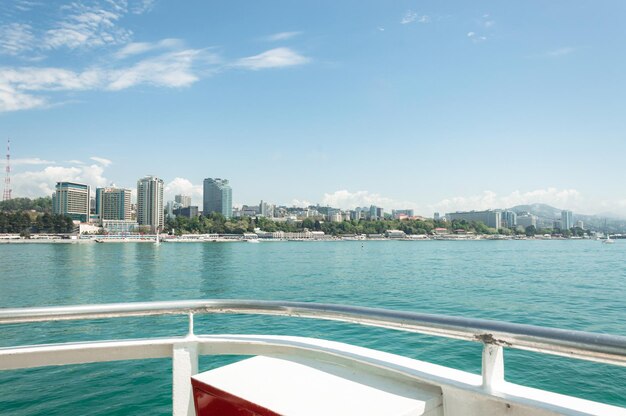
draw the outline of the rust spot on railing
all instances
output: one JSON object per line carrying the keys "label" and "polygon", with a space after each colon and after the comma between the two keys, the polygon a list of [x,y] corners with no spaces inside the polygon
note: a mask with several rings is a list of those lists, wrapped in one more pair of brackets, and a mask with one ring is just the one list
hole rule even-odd
{"label": "rust spot on railing", "polygon": [[488,334],[483,334],[475,335],[475,339],[485,344],[491,344],[501,346],[507,346],[511,347],[513,345],[512,344],[506,341],[497,339],[492,334],[486,333]]}

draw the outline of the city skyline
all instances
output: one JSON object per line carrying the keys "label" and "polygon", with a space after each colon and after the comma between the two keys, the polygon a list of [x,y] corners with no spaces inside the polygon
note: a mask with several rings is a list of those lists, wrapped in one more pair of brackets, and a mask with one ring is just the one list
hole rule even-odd
{"label": "city skyline", "polygon": [[626,150],[624,108],[626,59],[615,46],[626,40],[626,29],[619,18],[626,9],[624,2],[610,1],[600,4],[560,1],[516,4],[447,2],[318,2],[314,4],[269,3],[265,2],[216,4],[129,0],[108,2],[88,1],[15,2],[0,9],[0,149],[11,137],[13,197],[50,196],[57,181],[87,182],[92,188],[114,185],[132,189],[134,180],[151,173],[163,178],[166,201],[181,193],[191,195],[198,206],[204,177],[227,177],[235,189],[233,205],[265,200],[280,205],[328,205],[340,208],[375,205],[391,209],[414,209],[417,214],[496,208],[528,203],[543,203],[581,213],[626,216],[626,194],[620,181],[626,174],[621,158]]}

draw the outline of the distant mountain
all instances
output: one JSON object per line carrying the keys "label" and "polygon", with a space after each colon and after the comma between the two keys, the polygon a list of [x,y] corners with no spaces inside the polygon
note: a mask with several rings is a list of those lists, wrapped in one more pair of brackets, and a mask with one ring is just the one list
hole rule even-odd
{"label": "distant mountain", "polygon": [[528,212],[532,214],[541,218],[553,220],[561,218],[561,210],[546,204],[536,203],[538,204],[522,205],[518,205],[508,209],[517,213]]}
{"label": "distant mountain", "polygon": [[[626,219],[622,218],[617,218],[617,216],[609,214],[605,215],[589,215],[579,214],[574,211],[573,216],[574,222],[579,221],[583,221],[584,227],[587,229],[602,231],[608,231],[612,233],[622,233],[626,232]],[[550,205],[537,203],[537,204],[518,205],[507,209],[517,213],[528,212],[538,217],[539,223],[546,225],[550,224],[556,220],[560,220],[562,209],[556,208]]]}

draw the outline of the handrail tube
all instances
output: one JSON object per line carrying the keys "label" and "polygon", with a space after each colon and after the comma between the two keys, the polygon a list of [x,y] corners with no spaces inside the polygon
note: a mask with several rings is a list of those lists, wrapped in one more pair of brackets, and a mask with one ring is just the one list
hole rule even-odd
{"label": "handrail tube", "polygon": [[142,316],[196,314],[208,313],[277,315],[347,322],[477,342],[594,361],[626,366],[626,337],[621,336],[551,328],[481,319],[469,318],[343,305],[295,302],[245,300],[193,300],[188,301],[148,302],[26,308],[0,309],[0,324]]}

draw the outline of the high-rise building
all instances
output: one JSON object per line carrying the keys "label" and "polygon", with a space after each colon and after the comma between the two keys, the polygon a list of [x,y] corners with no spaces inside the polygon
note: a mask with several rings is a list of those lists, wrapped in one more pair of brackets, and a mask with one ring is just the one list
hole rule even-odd
{"label": "high-rise building", "polygon": [[90,215],[90,189],[88,185],[70,182],[57,182],[55,192],[52,197],[53,213],[69,216],[74,220],[82,222],[88,222]]}
{"label": "high-rise building", "polygon": [[226,218],[232,218],[232,190],[227,179],[215,178],[205,178],[203,186],[203,214],[206,215],[215,212],[221,213]]}
{"label": "high-rise building", "polygon": [[96,188],[95,208],[95,212],[99,217],[100,222],[111,220],[131,221],[131,190],[129,189],[112,187]]}
{"label": "high-rise building", "polygon": [[162,229],[164,222],[163,187],[163,180],[153,176],[147,176],[137,181],[137,221],[139,225],[150,226],[152,230]]}
{"label": "high-rise building", "polygon": [[483,223],[487,226],[492,228],[499,229],[501,228],[501,211],[488,210],[486,211],[476,211],[464,212],[446,213],[446,217],[449,221],[460,220],[465,220],[469,222],[474,221]]}
{"label": "high-rise building", "polygon": [[511,228],[515,228],[517,225],[517,215],[515,212],[506,210],[508,211],[503,211],[501,214],[502,226],[504,227]]}
{"label": "high-rise building", "polygon": [[269,204],[265,202],[262,200],[259,205],[260,209],[260,215],[265,216],[263,217],[273,218],[274,216],[274,210],[275,208],[273,204]]}
{"label": "high-rise building", "polygon": [[433,217],[435,221],[440,221],[441,219],[440,214],[439,212],[435,212]]}
{"label": "high-rise building", "polygon": [[179,204],[180,204],[180,208],[183,208],[191,206],[191,197],[192,196],[179,194],[180,195],[175,195],[175,202]]}
{"label": "high-rise building", "polygon": [[573,215],[572,211],[567,210],[563,210],[561,213],[561,229],[566,230],[570,230],[573,226]]}
{"label": "high-rise building", "polygon": [[369,209],[369,213],[368,218],[371,220],[376,220],[380,218],[377,215],[378,211],[378,207],[371,205]]}

